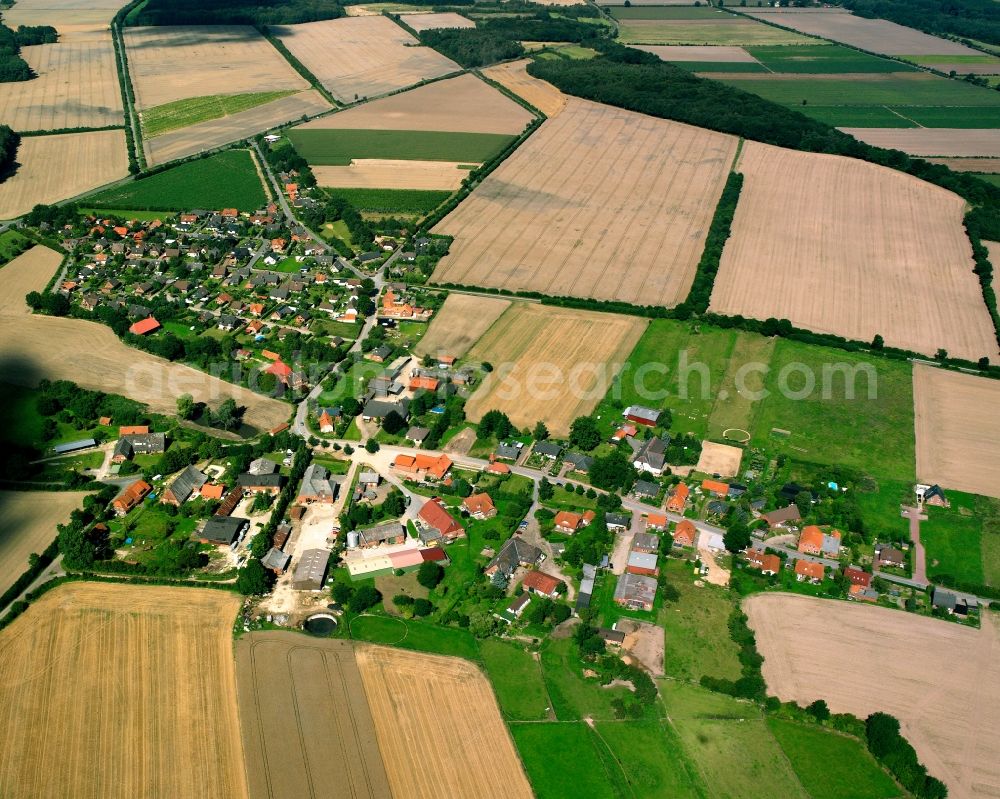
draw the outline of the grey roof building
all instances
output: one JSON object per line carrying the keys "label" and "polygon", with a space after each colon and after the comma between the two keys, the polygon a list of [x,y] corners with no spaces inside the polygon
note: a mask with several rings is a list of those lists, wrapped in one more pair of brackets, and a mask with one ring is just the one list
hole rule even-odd
{"label": "grey roof building", "polygon": [[634,551],[655,553],[659,551],[659,547],[660,541],[659,536],[647,533],[636,533],[633,538],[631,549]]}
{"label": "grey roof building", "polygon": [[248,473],[252,475],[261,475],[272,474],[278,471],[278,464],[271,460],[264,458],[259,458],[249,463]]}
{"label": "grey roof building", "polygon": [[163,494],[163,500],[179,505],[186,501],[195,490],[200,490],[207,480],[207,476],[193,465],[189,465],[177,476]]}
{"label": "grey roof building", "polygon": [[592,457],[579,453],[570,452],[565,454],[564,461],[572,466],[572,471],[584,473],[588,473],[594,461]]}
{"label": "grey roof building", "polygon": [[62,454],[88,448],[97,446],[96,439],[90,438],[73,441],[54,446],[52,449],[57,454]]}
{"label": "grey roof building", "polygon": [[658,484],[648,481],[642,480],[638,480],[633,487],[633,495],[644,497],[654,497],[659,493],[660,487]]}
{"label": "grey roof building", "polygon": [[666,451],[669,444],[669,435],[661,438],[652,438],[643,443],[632,464],[637,468],[657,475],[661,474],[666,462]]}
{"label": "grey roof building", "polygon": [[538,548],[517,536],[513,536],[505,542],[501,549],[485,568],[485,574],[491,575],[497,572],[502,573],[504,577],[509,579],[519,566],[528,566],[537,565],[544,557],[544,553]]}
{"label": "grey roof building", "polygon": [[657,587],[657,582],[655,578],[643,575],[632,574],[627,572],[620,575],[614,594],[614,601],[628,608],[640,610],[652,610]]}
{"label": "grey roof building", "polygon": [[633,550],[629,554],[627,564],[628,569],[641,569],[647,571],[653,572],[657,571],[657,555],[655,554]]}
{"label": "grey roof building", "polygon": [[501,459],[510,460],[516,460],[520,454],[520,450],[516,445],[510,444],[499,444],[496,449],[496,457]]}
{"label": "grey roof building", "polygon": [[242,535],[249,526],[249,520],[241,517],[223,516],[213,516],[207,520],[200,534],[201,540],[213,543],[230,545]]}
{"label": "grey roof building", "polygon": [[145,434],[131,434],[120,437],[115,447],[112,457],[117,460],[129,459],[138,454],[155,454],[164,453],[166,446],[164,433],[149,433]]}
{"label": "grey roof building", "polygon": [[323,586],[330,554],[326,549],[311,549],[304,552],[296,565],[293,576],[292,583],[293,588],[297,590],[321,590]]}
{"label": "grey roof building", "polygon": [[263,566],[279,574],[284,572],[290,561],[292,556],[273,546],[261,560]]}
{"label": "grey roof building", "polygon": [[399,402],[388,402],[376,399],[372,399],[367,402],[362,411],[362,417],[365,419],[372,419],[383,420],[390,412],[396,412],[404,421],[409,418],[408,401],[404,399]]}
{"label": "grey roof building", "polygon": [[550,441],[539,441],[534,445],[533,452],[544,456],[551,459],[556,459],[562,454],[563,448],[559,445]]}
{"label": "grey roof building", "polygon": [[398,522],[388,522],[366,529],[358,530],[360,546],[369,546],[378,544],[389,541],[394,541],[401,537],[405,538],[406,532],[402,524]]}
{"label": "grey roof building", "polygon": [[596,571],[596,566],[589,564],[583,564],[582,569],[582,578],[579,593],[578,591],[575,607],[577,611],[589,607],[595,587]]}
{"label": "grey roof building", "polygon": [[339,487],[339,482],[332,478],[330,472],[324,467],[317,463],[311,463],[305,472],[298,493],[299,501],[308,500],[327,502],[332,502],[336,497]]}
{"label": "grey roof building", "polygon": [[630,517],[624,514],[614,513],[606,513],[606,523],[609,530],[618,529],[627,529],[630,524]]}

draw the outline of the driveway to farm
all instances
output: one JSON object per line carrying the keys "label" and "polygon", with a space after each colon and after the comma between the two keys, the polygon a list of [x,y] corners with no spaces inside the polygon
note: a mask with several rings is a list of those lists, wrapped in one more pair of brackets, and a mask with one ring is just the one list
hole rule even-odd
{"label": "driveway to farm", "polygon": [[911,540],[915,549],[915,555],[913,573],[913,581],[927,585],[926,566],[926,554],[920,538],[920,522],[929,518],[917,507],[904,507],[901,514],[909,520],[909,531]]}

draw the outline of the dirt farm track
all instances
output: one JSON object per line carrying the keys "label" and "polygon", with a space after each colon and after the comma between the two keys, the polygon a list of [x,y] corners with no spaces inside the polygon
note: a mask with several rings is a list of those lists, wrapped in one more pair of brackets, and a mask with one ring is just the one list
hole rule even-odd
{"label": "dirt farm track", "polygon": [[239,731],[231,630],[241,600],[227,591],[71,582],[45,595],[0,635],[0,733],[7,744],[0,752],[0,794],[4,799],[154,797],[239,799],[248,796]]}
{"label": "dirt farm track", "polygon": [[286,403],[262,396],[184,365],[169,362],[125,345],[107,326],[85,320],[39,316],[30,313],[22,298],[32,290],[42,290],[61,261],[59,253],[37,245],[0,269],[0,379],[18,385],[34,386],[42,378],[71,380],[85,387],[124,395],[145,403],[155,412],[170,414],[176,413],[176,398],[182,393],[191,393],[197,401],[204,401],[215,407],[229,396],[246,409],[245,422],[258,429],[268,430],[287,420],[291,409]]}
{"label": "dirt farm track", "polygon": [[995,613],[986,612],[979,630],[896,610],[787,594],[759,594],[743,603],[764,661],[763,672],[769,691],[783,700],[804,704],[824,698],[833,712],[846,712],[865,717],[876,710],[891,713],[901,721],[902,729],[930,773],[947,783],[950,799],[983,799],[1000,796],[1000,620]]}

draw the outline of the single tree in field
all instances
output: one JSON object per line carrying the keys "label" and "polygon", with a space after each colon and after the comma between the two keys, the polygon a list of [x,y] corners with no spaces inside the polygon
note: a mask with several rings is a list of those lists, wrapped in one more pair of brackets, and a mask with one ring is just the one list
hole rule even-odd
{"label": "single tree in field", "polygon": [[178,417],[184,420],[189,420],[194,417],[195,404],[192,394],[186,393],[179,396],[176,401],[177,407],[177,413]]}
{"label": "single tree in field", "polygon": [[569,443],[586,451],[590,451],[597,447],[601,440],[600,431],[596,421],[592,418],[588,416],[582,416],[575,419],[571,426]]}

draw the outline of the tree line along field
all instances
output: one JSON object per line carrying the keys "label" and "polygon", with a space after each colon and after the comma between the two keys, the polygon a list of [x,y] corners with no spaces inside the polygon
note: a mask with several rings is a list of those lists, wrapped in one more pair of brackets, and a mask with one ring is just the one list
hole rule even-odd
{"label": "tree line along field", "polygon": [[82,194],[127,176],[128,164],[124,130],[109,130],[105,131],[24,137],[18,149],[17,160],[20,165],[16,173],[0,184],[0,219],[12,219],[29,211],[37,204],[49,204]]}
{"label": "tree line along field", "polygon": [[543,123],[539,130],[476,187],[466,200],[434,227],[432,231],[455,237],[449,254],[440,261],[432,277],[433,282],[533,291],[545,294],[625,301],[638,305],[672,306],[686,298],[713,214],[736,151],[737,138],[570,97],[564,111]]}
{"label": "tree line along field", "polygon": [[[1000,699],[996,651],[999,633],[997,615],[984,611],[980,630],[890,609],[787,594],[757,594],[743,603],[763,659],[763,673],[770,694],[804,705],[822,697],[833,713],[846,712],[862,717],[879,710],[899,718],[904,733],[928,771],[946,783],[950,796],[965,799],[993,796],[1000,788],[1000,717],[993,711]],[[892,679],[872,678],[891,673]]]}
{"label": "tree line along field", "polygon": [[[877,358],[757,334],[669,320],[652,320],[597,410],[610,435],[623,409],[634,403],[672,410],[674,431],[723,442],[726,429],[749,431],[752,445],[778,451],[802,461],[852,467],[874,476],[912,480],[914,475],[914,409],[910,366],[906,362]],[[815,387],[806,392],[805,372],[815,376]],[[648,371],[648,364],[663,365],[664,370]],[[868,396],[869,383],[877,390],[873,399]],[[858,375],[852,382],[846,377],[856,370]],[[848,392],[849,381],[854,383],[853,396]]]}
{"label": "tree line along field", "polygon": [[347,103],[405,88],[425,80],[460,71],[458,65],[428,47],[423,47],[409,33],[385,16],[350,17],[295,25],[275,27],[273,31],[295,58],[305,66],[338,101]]}
{"label": "tree line along field", "polygon": [[373,130],[296,128],[287,134],[299,153],[311,165],[348,165],[354,159],[389,159],[442,161],[464,163],[481,163],[493,157],[512,141],[512,136],[504,134],[413,130]]}
{"label": "tree line along field", "polygon": [[576,417],[589,414],[605,394],[612,379],[639,339],[648,322],[642,318],[542,306],[538,304],[520,302],[512,304],[467,353],[470,360],[491,363],[496,371],[488,375],[466,404],[466,413],[475,422],[488,410],[502,410],[518,428],[529,428],[538,420],[543,420],[555,436],[568,434],[570,424]]}
{"label": "tree line along field", "polygon": [[214,407],[230,397],[246,408],[245,423],[259,430],[268,430],[288,420],[291,411],[288,404],[221,380],[186,365],[173,363],[127,346],[106,325],[85,320],[31,314],[23,298],[31,291],[42,291],[61,263],[63,257],[44,246],[36,246],[0,269],[0,380],[18,386],[36,387],[40,380],[70,380],[86,388],[122,395],[146,404],[152,413],[176,414],[176,397],[189,392],[197,402],[204,402]]}
{"label": "tree line along field", "polygon": [[149,210],[185,210],[198,207],[215,209],[233,207],[243,211],[253,211],[265,205],[268,199],[249,150],[230,150],[178,165],[140,180],[136,180],[88,197],[86,201],[89,206],[122,209]]}
{"label": "tree line along field", "polygon": [[746,177],[712,293],[710,310],[726,315],[738,314],[760,319],[786,318],[799,327],[867,342],[880,334],[887,345],[931,355],[942,347],[952,356],[974,361],[998,355],[995,334],[973,267],[970,244],[962,225],[965,201],[957,195],[902,173],[844,157],[793,151],[749,141],[744,145],[737,169]]}
{"label": "tree line along field", "polygon": [[0,753],[0,794],[11,799],[47,796],[129,797],[139,795],[183,797],[222,796],[238,798],[248,796],[240,737],[230,630],[241,602],[235,594],[226,591],[74,582],[51,590],[0,634],[0,730],[10,745]]}

